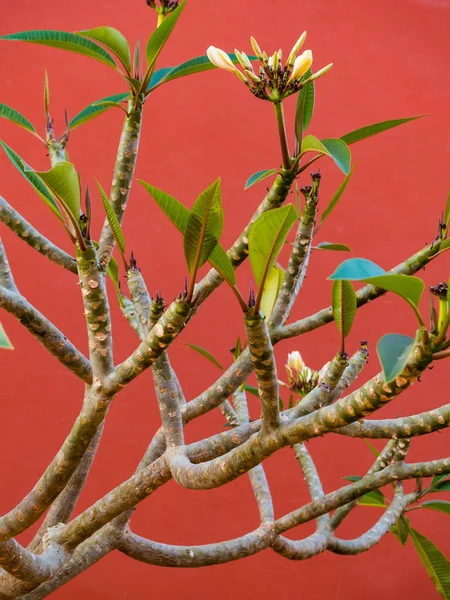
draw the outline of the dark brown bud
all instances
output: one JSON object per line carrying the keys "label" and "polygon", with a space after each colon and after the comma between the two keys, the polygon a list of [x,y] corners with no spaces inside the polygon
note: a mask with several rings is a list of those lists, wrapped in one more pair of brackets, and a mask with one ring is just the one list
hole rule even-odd
{"label": "dark brown bud", "polygon": [[446,300],[447,298],[448,290],[448,286],[446,282],[441,282],[434,286],[429,286],[429,289],[432,294],[436,296],[441,300]]}

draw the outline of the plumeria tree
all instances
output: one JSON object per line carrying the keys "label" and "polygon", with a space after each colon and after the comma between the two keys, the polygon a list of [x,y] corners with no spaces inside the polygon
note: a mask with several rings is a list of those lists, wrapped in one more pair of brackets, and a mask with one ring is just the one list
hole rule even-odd
{"label": "plumeria tree", "polygon": [[[303,32],[285,61],[280,50],[270,56],[251,38],[252,53],[229,53],[211,46],[206,54],[170,68],[159,66],[158,57],[185,8],[186,1],[146,1],[157,14],[157,23],[142,54],[138,42],[131,54],[129,43],[118,30],[105,26],[78,32],[38,30],[1,35],[2,40],[42,44],[78,53],[114,69],[128,90],[94,102],[69,121],[62,135],[56,136],[49,111],[49,85],[45,76],[45,135],[41,137],[31,122],[9,105],[0,104],[0,114],[45,143],[50,162],[48,171],[37,171],[3,139],[0,145],[19,174],[25,178],[70,239],[74,252],[67,253],[45,237],[0,196],[0,220],[34,250],[79,279],[90,355],[86,358],[57,327],[19,292],[4,249],[0,243],[0,306],[19,320],[50,354],[86,385],[82,409],[57,454],[25,498],[0,519],[0,598],[42,599],[114,550],[147,564],[174,567],[200,567],[241,559],[269,548],[290,560],[306,560],[326,551],[351,555],[368,551],[390,532],[403,544],[410,538],[441,596],[450,598],[450,564],[435,545],[415,529],[410,512],[421,508],[450,514],[450,503],[430,494],[450,490],[450,459],[443,444],[441,457],[430,461],[410,462],[407,455],[414,438],[438,431],[450,425],[450,404],[396,419],[372,419],[372,414],[404,393],[434,362],[450,357],[450,298],[446,281],[430,288],[430,315],[425,317],[418,306],[426,285],[415,274],[449,248],[450,199],[446,205],[433,242],[389,271],[364,258],[347,258],[332,274],[332,304],[296,322],[289,317],[300,292],[313,250],[350,251],[344,244],[315,243],[315,235],[340,200],[353,174],[349,146],[420,117],[411,117],[372,124],[337,138],[320,139],[307,132],[314,108],[315,81],[328,72],[331,63],[314,72],[312,51],[303,49],[307,34]],[[231,72],[259,100],[273,104],[279,136],[281,167],[252,174],[245,188],[271,177],[265,197],[228,252],[220,243],[223,221],[220,180],[207,182],[191,208],[144,180],[139,182],[183,238],[188,275],[175,299],[151,294],[121,228],[134,179],[144,110],[162,84],[214,68]],[[131,516],[136,507],[170,480],[190,490],[213,489],[248,475],[260,516],[260,525],[239,538],[202,545],[175,546],[146,539],[133,532]],[[134,474],[77,516],[72,516],[99,446],[109,406],[127,385],[150,369],[161,419]],[[246,337],[236,339],[229,365],[216,381],[188,402],[169,358],[171,346],[217,288],[228,285],[241,311]],[[109,195],[100,184],[81,187],[79,172],[66,153],[71,132],[111,108],[120,108],[125,116]],[[368,361],[367,342],[350,354],[346,343],[357,309],[388,292],[399,295],[417,319],[417,328],[408,335],[386,334],[377,343],[380,373],[348,392]],[[326,494],[307,442],[312,439],[335,433],[346,436],[384,440],[385,445],[362,476],[349,475],[347,484]],[[275,519],[270,487],[264,472],[264,460],[284,447],[291,446],[307,484],[311,500],[287,514]],[[274,346],[335,321],[341,345],[318,371],[307,366],[298,351],[288,354],[285,369],[277,367]],[[118,302],[127,322],[137,334],[135,350],[120,365],[114,360],[110,302]],[[356,539],[342,539],[337,529],[359,503],[383,509],[374,525]],[[222,411],[228,428],[188,444],[183,431],[190,421],[218,408]],[[318,211],[321,177],[316,161],[333,160],[344,175],[340,186]],[[235,271],[248,256],[254,277],[249,290],[238,286]],[[92,238],[92,224],[101,217],[98,210],[92,211],[91,195],[103,204],[105,219],[99,240]],[[316,523],[315,533],[293,541],[284,533],[311,520]],[[40,520],[40,528],[26,549],[15,538]],[[210,351],[192,344],[192,360],[209,360],[222,368]],[[287,122],[282,108],[290,95],[296,99],[295,123]],[[258,402],[258,416],[251,418],[247,401]],[[2,328],[0,342],[6,350],[13,346]],[[283,248],[290,251],[284,268],[278,261]],[[199,269],[208,262],[212,269],[201,279]],[[295,147],[289,146],[287,131],[295,132]],[[416,483],[410,491],[404,485],[409,479]]]}

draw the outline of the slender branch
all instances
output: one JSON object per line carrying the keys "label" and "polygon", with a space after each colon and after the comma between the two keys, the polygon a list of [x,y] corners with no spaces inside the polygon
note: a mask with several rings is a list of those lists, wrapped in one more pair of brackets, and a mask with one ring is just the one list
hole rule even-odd
{"label": "slender branch", "polygon": [[149,318],[151,303],[151,299],[141,272],[134,263],[129,269],[127,273],[127,282],[136,311],[137,316],[145,334],[148,334]]}
{"label": "slender branch", "polygon": [[348,364],[343,373],[332,394],[332,399],[335,400],[339,398],[354,382],[357,378],[367,363],[369,355],[367,348],[364,344],[349,360]]}
{"label": "slender branch", "polygon": [[291,160],[288,145],[284,115],[283,107],[282,102],[274,103],[274,106],[276,117],[281,150],[282,154],[283,168],[287,170],[291,168]]}
{"label": "slender branch", "polygon": [[0,306],[17,318],[19,322],[27,328],[30,332],[49,352],[53,356],[62,364],[86,383],[91,383],[92,379],[92,371],[90,363],[66,337],[63,333],[56,328],[51,322],[27,301],[24,297],[19,294],[0,287]]}
{"label": "slender branch", "polygon": [[313,185],[302,188],[305,198],[305,205],[301,215],[296,236],[288,263],[283,282],[270,318],[270,327],[277,327],[284,324],[288,317],[303,283],[309,258],[316,216],[320,178],[320,174],[314,174],[313,179]]}
{"label": "slender branch", "polygon": [[183,424],[180,407],[179,394],[180,388],[178,382],[174,376],[167,354],[163,354],[157,359],[152,368],[153,375],[158,402],[166,444],[169,449],[184,444],[184,437]]}
{"label": "slender branch", "polygon": [[6,289],[13,292],[18,293],[18,289],[15,283],[9,264],[4,246],[1,237],[0,239],[0,285]]}
{"label": "slender branch", "polygon": [[0,220],[19,237],[26,243],[38,252],[56,264],[73,273],[77,272],[76,260],[71,256],[55,245],[48,239],[44,236],[27,221],[0,195]]}
{"label": "slender branch", "polygon": [[[127,116],[124,122],[118,149],[114,171],[110,196],[110,202],[119,221],[122,221],[128,200],[134,173],[139,145],[142,124],[143,98],[140,97],[135,99],[131,98],[129,102]],[[100,262],[103,266],[107,265],[114,249],[115,241],[111,228],[107,219],[105,219],[99,242],[99,251]]]}

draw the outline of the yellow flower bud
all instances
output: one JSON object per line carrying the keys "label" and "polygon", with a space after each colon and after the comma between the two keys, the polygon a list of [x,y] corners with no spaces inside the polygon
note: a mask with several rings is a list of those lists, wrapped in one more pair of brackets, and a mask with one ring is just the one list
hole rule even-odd
{"label": "yellow flower bud", "polygon": [[304,365],[301,355],[299,351],[295,351],[291,353],[288,353],[287,366],[299,372],[301,371]]}
{"label": "yellow flower bud", "polygon": [[292,73],[287,83],[288,84],[297,79],[298,79],[307,72],[311,65],[313,60],[312,54],[311,50],[306,50],[298,57],[295,60]]}
{"label": "yellow flower bud", "polygon": [[326,66],[315,73],[303,83],[305,84],[311,81],[313,81],[324,75],[324,74],[330,70],[333,65],[333,63],[331,63]]}
{"label": "yellow flower bud", "polygon": [[262,52],[256,40],[252,37],[250,39],[251,44],[256,56],[261,60],[262,58]]}
{"label": "yellow flower bud", "polygon": [[293,47],[289,57],[293,56],[295,61],[295,58],[303,45],[306,39],[307,33],[305,30]]}
{"label": "yellow flower bud", "polygon": [[229,57],[224,51],[213,46],[210,46],[207,50],[207,55],[211,63],[215,65],[216,67],[227,70],[231,72],[236,72],[237,70],[235,66]]}

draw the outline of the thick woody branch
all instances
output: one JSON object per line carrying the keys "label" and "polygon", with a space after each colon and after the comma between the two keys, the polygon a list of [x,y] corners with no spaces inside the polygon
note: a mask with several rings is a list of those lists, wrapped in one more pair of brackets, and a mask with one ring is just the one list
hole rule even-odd
{"label": "thick woody branch", "polygon": [[318,191],[320,180],[320,175],[316,173],[313,177],[313,185],[302,189],[305,195],[305,205],[301,215],[296,236],[283,282],[270,318],[270,326],[277,327],[284,324],[288,318],[304,280],[311,250],[311,246],[316,217],[316,213],[318,200]]}
{"label": "thick woody branch", "polygon": [[128,359],[116,368],[115,372],[111,378],[111,389],[117,392],[155,362],[160,355],[165,352],[167,348],[179,334],[183,328],[190,313],[191,308],[191,304],[179,298],[174,300],[158,321],[150,331],[145,339]]}
{"label": "thick woody branch", "polygon": [[165,353],[158,358],[152,367],[154,381],[166,444],[169,449],[184,444],[184,439],[183,424],[180,407],[179,391],[180,387],[171,367],[167,354]]}
{"label": "thick woody branch", "polygon": [[417,500],[417,493],[406,494],[397,492],[393,500],[382,516],[373,527],[360,537],[352,540],[344,540],[333,537],[329,538],[327,549],[337,554],[354,555],[367,551],[379,542],[388,533],[390,529],[398,520],[407,506]]}
{"label": "thick woody branch", "polygon": [[109,405],[110,399],[103,394],[101,389],[93,389],[88,391],[82,409],[69,434],[62,446],[38,482],[25,498],[10,512],[0,518],[0,542],[5,541],[24,531],[31,525],[38,520],[64,488],[74,473],[96,433],[106,414]]}
{"label": "thick woody branch", "polygon": [[[128,107],[128,113],[123,125],[114,171],[110,196],[110,202],[119,221],[122,221],[128,200],[136,164],[142,124],[143,98],[139,98],[136,103],[134,99],[130,99]],[[115,241],[111,228],[107,219],[105,219],[99,242],[99,252],[100,262],[103,266],[107,265],[114,249]]]}
{"label": "thick woody branch", "polygon": [[69,556],[67,552],[59,545],[50,540],[48,541],[42,554],[37,555],[24,548],[14,540],[13,539],[3,542],[0,546],[0,566],[15,578],[28,583],[37,584],[51,578],[58,569],[68,560]]}
{"label": "thick woody branch", "polygon": [[268,547],[273,537],[270,524],[262,524],[257,530],[241,537],[233,540],[199,546],[175,546],[154,542],[140,537],[130,532],[125,533],[118,549],[130,557],[145,563],[162,566],[189,568],[221,564],[253,555]]}
{"label": "thick woody branch", "polygon": [[350,358],[348,364],[343,373],[333,392],[332,397],[333,400],[340,398],[343,393],[353,384],[367,363],[369,355],[368,349],[364,345]]}
{"label": "thick woody branch", "polygon": [[261,407],[262,421],[261,436],[269,435],[278,428],[280,422],[279,407],[279,393],[277,373],[273,349],[270,339],[270,335],[265,321],[260,314],[256,314],[250,309],[245,316],[245,323],[251,359],[257,382]]}
{"label": "thick woody branch", "polygon": [[53,356],[62,364],[86,383],[92,383],[92,371],[90,363],[66,337],[61,331],[57,328],[22,296],[16,293],[0,287],[0,306],[8,312],[16,317],[19,322],[27,328],[30,332],[49,352]]}
{"label": "thick woody branch", "polygon": [[77,250],[77,263],[84,306],[84,314],[86,319],[90,357],[94,379],[104,380],[113,370],[112,343],[110,312],[106,288],[106,278],[98,263],[95,248],[88,244],[85,251]]}
{"label": "thick woody branch", "polygon": [[327,366],[323,380],[296,405],[292,409],[289,413],[289,417],[293,419],[310,414],[321,408],[330,404],[334,397],[334,391],[338,385],[348,364],[347,357],[338,353]]}
{"label": "thick woody branch", "polygon": [[38,252],[56,264],[73,273],[77,272],[76,262],[74,258],[55,245],[49,240],[41,234],[14,209],[4,198],[0,196],[0,220],[19,237],[26,243]]}
{"label": "thick woody branch", "polygon": [[143,277],[141,272],[134,263],[129,269],[127,273],[127,283],[136,312],[137,317],[141,325],[144,334],[148,333],[150,309],[152,302]]}
{"label": "thick woody branch", "polygon": [[[327,307],[310,316],[293,323],[278,328],[272,332],[272,341],[275,343],[281,340],[301,335],[314,330],[334,320],[331,307]],[[390,270],[388,273],[412,275],[426,266],[439,252],[442,242],[440,239],[431,244]],[[385,290],[368,284],[356,292],[358,308],[379,297],[385,294]]]}
{"label": "thick woody branch", "polygon": [[18,290],[15,283],[10,267],[7,257],[5,249],[1,237],[0,240],[0,286],[1,286],[10,291],[18,293]]}

